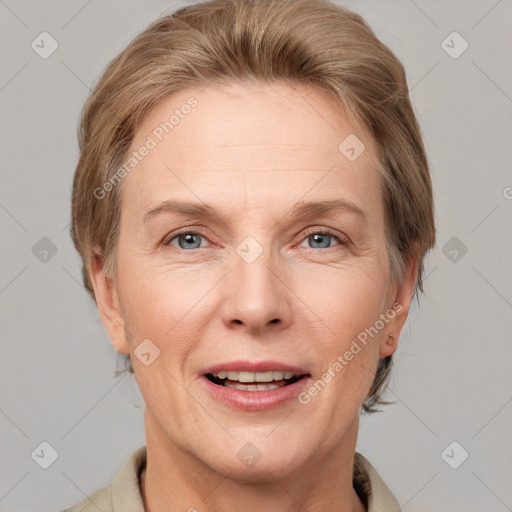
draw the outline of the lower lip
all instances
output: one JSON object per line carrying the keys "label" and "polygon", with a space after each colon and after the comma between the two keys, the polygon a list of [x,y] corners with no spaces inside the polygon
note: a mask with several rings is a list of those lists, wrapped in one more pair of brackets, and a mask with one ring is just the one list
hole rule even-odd
{"label": "lower lip", "polygon": [[294,383],[271,390],[259,391],[247,391],[235,389],[215,384],[209,380],[205,375],[200,379],[206,387],[207,391],[217,400],[231,407],[246,411],[258,411],[272,409],[282,406],[291,400],[296,399],[299,394],[309,381],[310,377],[306,376]]}

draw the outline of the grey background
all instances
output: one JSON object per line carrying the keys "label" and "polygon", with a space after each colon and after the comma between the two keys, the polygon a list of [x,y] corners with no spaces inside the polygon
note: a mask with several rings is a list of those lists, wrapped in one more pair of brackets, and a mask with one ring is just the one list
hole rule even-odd
{"label": "grey background", "polygon": [[[362,417],[358,449],[371,460],[406,511],[512,511],[512,359],[511,218],[512,66],[512,1],[367,0],[339,2],[363,15],[383,41],[390,46],[407,68],[412,100],[425,137],[435,190],[438,246],[427,261],[426,294],[414,305],[401,339],[388,398],[397,402],[378,415]],[[77,158],[76,128],[82,105],[105,65],[141,30],[166,9],[185,4],[162,1],[0,1],[2,44],[2,74],[0,82],[2,186],[0,190],[0,220],[3,237],[0,273],[0,306],[2,345],[0,426],[1,430],[0,507],[2,511],[56,511],[76,503],[111,480],[126,458],[144,442],[141,396],[130,377],[113,378],[117,357],[99,321],[97,310],[82,287],[78,259],[68,235],[71,181]],[[45,60],[30,47],[43,30],[49,32],[60,46]],[[58,459],[47,469],[42,469],[31,456],[44,440],[58,452]],[[470,46],[457,59],[447,54],[441,43],[456,30]],[[452,51],[461,50],[461,40],[446,40]],[[446,463],[460,463],[464,449],[470,456],[455,470]],[[46,236],[58,252],[41,253],[47,245]],[[443,452],[453,440],[459,444]]]}

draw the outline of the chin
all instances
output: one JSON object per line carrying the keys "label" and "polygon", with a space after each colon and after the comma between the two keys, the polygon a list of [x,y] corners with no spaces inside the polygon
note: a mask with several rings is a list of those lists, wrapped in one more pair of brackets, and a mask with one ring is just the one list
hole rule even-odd
{"label": "chin", "polygon": [[289,438],[287,443],[286,436],[272,439],[273,433],[265,439],[264,435],[248,437],[246,433],[242,438],[235,437],[227,442],[213,443],[209,446],[221,448],[222,451],[209,450],[208,454],[201,454],[202,461],[216,472],[237,481],[249,483],[264,483],[286,478],[296,472],[298,467],[305,465],[310,458],[309,451],[305,452],[304,435],[302,438],[304,442],[298,443]]}
{"label": "chin", "polygon": [[297,459],[295,455],[290,453],[285,455],[280,460],[274,459],[266,459],[264,455],[256,462],[251,465],[246,465],[238,460],[229,459],[223,464],[216,463],[211,469],[235,481],[250,484],[254,484],[271,483],[288,477],[297,470]]}

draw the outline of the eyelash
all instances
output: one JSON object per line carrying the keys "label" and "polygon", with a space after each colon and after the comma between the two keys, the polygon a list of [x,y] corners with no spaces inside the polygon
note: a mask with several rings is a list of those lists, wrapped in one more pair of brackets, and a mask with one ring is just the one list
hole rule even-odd
{"label": "eyelash", "polygon": [[[340,246],[349,247],[350,245],[348,238],[342,236],[338,236],[334,231],[324,228],[313,228],[306,231],[303,236],[301,242],[303,241],[313,234],[328,235],[334,238],[338,243],[339,241]],[[208,240],[206,236],[200,232],[192,231],[189,229],[175,233],[170,239],[163,243],[164,246],[171,246],[171,242],[181,236],[189,234],[198,235]],[[323,250],[332,249],[335,247],[329,247],[321,249],[311,248],[313,247],[308,247],[305,249],[314,250]],[[188,252],[188,250],[176,247],[176,249]]]}

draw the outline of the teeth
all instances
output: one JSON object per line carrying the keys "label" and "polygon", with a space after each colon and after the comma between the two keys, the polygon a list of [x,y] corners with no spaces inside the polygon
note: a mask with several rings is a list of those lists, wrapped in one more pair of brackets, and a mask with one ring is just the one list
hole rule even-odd
{"label": "teeth", "polygon": [[291,372],[276,371],[258,372],[249,372],[241,371],[243,372],[229,371],[219,371],[215,376],[221,379],[228,379],[232,381],[237,381],[243,383],[250,383],[254,382],[261,383],[266,383],[274,381],[279,381],[285,379],[290,379],[295,375]]}
{"label": "teeth", "polygon": [[284,384],[280,386],[275,384],[242,384],[234,383],[227,381],[223,384],[227,387],[245,391],[264,391],[269,390],[276,389],[283,386]]}

